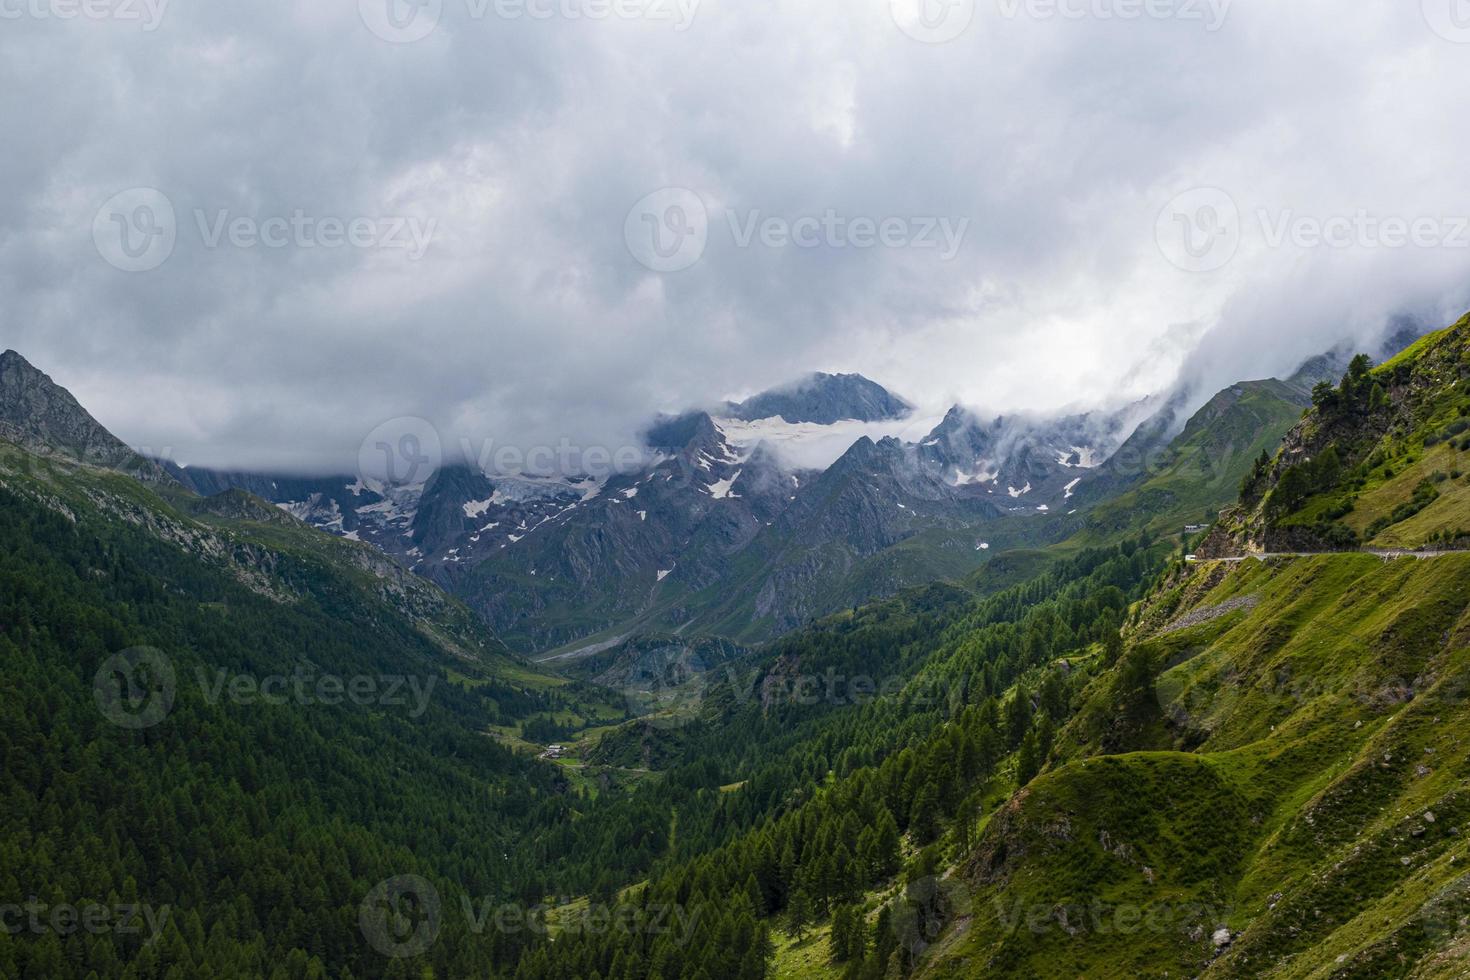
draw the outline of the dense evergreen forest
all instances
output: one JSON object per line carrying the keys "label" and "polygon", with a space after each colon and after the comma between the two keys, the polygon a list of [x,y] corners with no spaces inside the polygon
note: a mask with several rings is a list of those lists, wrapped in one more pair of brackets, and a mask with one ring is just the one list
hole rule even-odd
{"label": "dense evergreen forest", "polygon": [[[917,923],[889,916],[875,933],[850,910],[863,891],[928,877],[947,848],[964,845],[976,811],[1005,795],[1002,761],[1016,752],[1023,777],[1039,768],[1083,672],[1058,666],[1059,657],[1112,643],[1128,604],[1156,569],[1159,549],[1137,544],[1089,552],[1059,564],[1034,582],[985,598],[940,586],[846,614],[782,641],[712,681],[696,722],[673,729],[633,722],[604,739],[607,756],[658,754],[660,776],[593,794],[570,786],[557,769],[504,748],[485,731],[509,718],[535,721],[568,697],[477,675],[405,619],[388,614],[334,567],[282,551],[271,574],[294,594],[283,599],[134,526],[82,509],[71,519],[23,494],[0,490],[0,653],[4,659],[0,757],[4,764],[0,892],[49,909],[64,904],[167,910],[151,931],[0,931],[0,975],[22,977],[758,976],[766,973],[770,931],[825,919],[844,923],[837,957],[869,972],[905,964]],[[120,650],[162,651],[172,675],[170,711],[154,725],[114,725],[99,708],[99,669]],[[434,892],[434,941],[413,957],[385,955],[361,917],[382,883],[408,877]],[[220,695],[224,678],[298,675],[403,679],[403,695],[336,704]],[[619,928],[569,928],[551,943],[532,919],[509,924],[485,910],[528,909],[580,894],[628,919]],[[888,683],[883,696],[804,699],[783,696],[783,679],[795,675],[871,677]],[[404,934],[402,896],[388,895],[392,938]],[[1002,697],[1019,680],[1025,695]]]}
{"label": "dense evergreen forest", "polygon": [[[752,703],[725,689],[721,715],[678,732],[683,752],[728,768],[717,779],[748,766],[749,782],[679,820],[680,841],[646,886],[635,891],[639,907],[684,909],[699,926],[691,930],[581,930],[528,953],[516,973],[517,978],[763,977],[773,928],[799,934],[820,920],[832,924],[830,955],[856,977],[903,976],[956,910],[940,871],[972,843],[976,819],[1040,771],[1088,673],[1067,658],[1091,652],[1094,669],[1109,666],[1122,653],[1118,632],[1128,606],[1160,567],[1160,552],[1145,541],[1092,551],[1058,565],[1035,581],[980,601],[931,604],[933,592],[895,600],[777,643],[754,686],[796,661],[811,677],[836,672],[907,671],[901,694],[856,705]],[[893,894],[871,925],[855,906],[873,891]]]}

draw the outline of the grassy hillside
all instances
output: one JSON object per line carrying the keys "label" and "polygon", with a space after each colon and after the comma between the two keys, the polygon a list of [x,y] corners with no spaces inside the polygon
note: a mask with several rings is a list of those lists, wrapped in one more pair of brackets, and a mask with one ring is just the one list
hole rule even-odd
{"label": "grassy hillside", "polygon": [[1337,550],[1355,548],[1451,548],[1470,543],[1470,389],[1470,321],[1469,317],[1448,328],[1427,336],[1381,366],[1370,369],[1366,359],[1358,360],[1340,385],[1320,384],[1313,394],[1314,407],[1287,439],[1280,454],[1254,469],[1245,483],[1241,506],[1225,517],[1214,550]]}
{"label": "grassy hillside", "polygon": [[[1121,668],[1092,682],[1074,719],[1059,735],[1053,769],[1027,786],[993,817],[963,872],[973,892],[973,912],[960,940],[927,968],[926,975],[1089,976],[1338,976],[1463,975],[1470,967],[1462,918],[1470,911],[1470,849],[1461,828],[1469,827],[1470,711],[1465,702],[1470,654],[1470,554],[1426,560],[1346,556],[1202,567],[1181,572],[1140,611],[1131,654],[1146,666],[1144,685],[1120,685]],[[1121,718],[1137,720],[1122,733],[1133,753],[1099,755]],[[1232,934],[1228,945],[1212,938],[1222,926]]]}
{"label": "grassy hillside", "polygon": [[[978,844],[957,867],[969,890],[969,910],[918,968],[921,975],[1299,977],[1463,976],[1470,973],[1470,858],[1463,829],[1469,819],[1470,553],[1388,559],[1365,553],[1177,566],[1130,615],[1116,664],[1092,674],[1041,771],[988,818]],[[1470,542],[1470,487],[1458,466],[1470,445],[1470,323],[1468,319],[1426,338],[1375,370],[1359,358],[1340,384],[1318,384],[1311,407],[1274,457],[1263,455],[1243,473],[1241,504],[1226,513],[1204,550],[1208,553],[1451,547]],[[1131,498],[1151,516],[1146,491]]]}
{"label": "grassy hillside", "polygon": [[[1463,881],[1466,755],[1470,553],[1418,559],[1348,554],[1230,564],[1177,562],[1154,578],[1160,546],[1148,537],[979,600],[951,592],[923,610],[896,601],[832,617],[777,646],[752,680],[858,674],[879,664],[904,676],[902,694],[857,707],[822,703],[797,712],[778,700],[741,700],[712,687],[700,722],[659,738],[604,739],[602,750],[647,755],[656,742],[671,766],[692,758],[727,760],[732,780],[759,758],[780,760],[766,773],[721,787],[720,807],[743,818],[701,825],[703,845],[661,865],[646,893],[659,896],[731,895],[736,918],[772,929],[771,970],[787,977],[1051,977],[1462,976],[1470,972],[1470,878]],[[1307,416],[1294,389],[1270,382],[1237,386],[1208,405],[1128,498],[1099,508],[1085,530],[1108,541],[1138,526],[1173,531],[1244,489],[1243,507],[1224,522],[1227,536],[1259,510],[1274,533],[1310,538],[1355,510],[1374,537],[1436,515],[1431,495],[1414,465],[1434,466],[1447,440],[1461,438],[1455,332],[1371,373],[1360,361],[1341,386],[1319,385]],[[531,977],[659,955],[658,945],[599,940],[563,945]],[[736,971],[727,946],[691,950],[680,973]],[[997,570],[996,585],[1031,570],[1024,553]],[[942,698],[910,703],[912,692],[939,689]],[[1397,512],[1405,479],[1414,514]],[[1356,506],[1325,513],[1348,494]]]}
{"label": "grassy hillside", "polygon": [[1196,413],[1164,452],[1139,462],[1138,485],[1087,512],[1084,529],[1075,539],[1083,543],[1095,543],[1147,527],[1157,533],[1176,533],[1186,524],[1213,522],[1220,508],[1235,501],[1241,483],[1262,453],[1275,454],[1285,435],[1301,417],[1304,405],[1296,389],[1276,380],[1243,382],[1222,391]]}

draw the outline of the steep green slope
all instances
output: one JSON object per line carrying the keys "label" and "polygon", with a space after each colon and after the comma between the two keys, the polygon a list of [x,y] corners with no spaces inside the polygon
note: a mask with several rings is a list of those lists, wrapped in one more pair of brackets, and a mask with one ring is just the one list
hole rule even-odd
{"label": "steep green slope", "polygon": [[[1174,533],[1187,524],[1210,523],[1221,507],[1235,500],[1242,480],[1262,453],[1274,454],[1286,434],[1300,418],[1305,405],[1296,389],[1278,380],[1242,382],[1217,394],[1190,419],[1182,431],[1163,452],[1136,461],[1139,481],[1135,487],[1095,506],[1085,517],[1085,528],[1077,537],[1080,542],[1096,542],[1146,527],[1161,533]],[[1114,466],[1129,465],[1121,459]]]}
{"label": "steep green slope", "polygon": [[[676,870],[656,887],[751,870],[755,914],[765,911],[794,936],[778,948],[776,963],[792,976],[1460,976],[1470,971],[1470,878],[1463,879],[1464,778],[1470,771],[1462,734],[1470,728],[1462,691],[1470,685],[1470,553],[1421,559],[1354,555],[1272,559],[1268,562],[1177,564],[1131,615],[1121,637],[1094,644],[1054,634],[1051,655],[1020,674],[999,701],[955,702],[949,724],[909,733],[909,774],[894,757],[839,778],[802,807],[713,857]],[[1268,452],[1301,411],[1291,391],[1241,385],[1180,438],[1177,465],[1150,479],[1160,491],[1177,478],[1176,492],[1132,497],[1143,513],[1120,513],[1123,520],[1183,522],[1190,493],[1226,498],[1235,484],[1255,484],[1272,464]],[[1388,401],[1423,416],[1393,432],[1396,438],[1459,416],[1447,354],[1430,343],[1383,369],[1394,384],[1375,397],[1360,362],[1341,387],[1318,387],[1315,408],[1287,436],[1283,459],[1326,428],[1345,442],[1340,458],[1351,459],[1358,433]],[[890,878],[859,854],[857,885],[825,869],[823,854],[845,868],[853,859],[820,829],[852,813],[863,827],[882,819],[870,796],[873,784],[902,831],[902,872]],[[1013,634],[999,645],[952,612],[945,651],[920,660],[915,684],[972,677],[1031,641]],[[777,854],[792,840],[796,875],[762,869],[763,833]],[[1316,487],[1327,497],[1359,489],[1346,465]],[[1224,476],[1200,464],[1228,459]],[[956,773],[970,794],[946,788]],[[798,938],[814,927],[822,947]],[[988,681],[970,692],[1006,690]],[[1334,413],[1328,388],[1343,399]]]}
{"label": "steep green slope", "polygon": [[[1465,837],[1470,720],[1470,552],[1390,559],[1364,553],[1180,565],[1129,618],[1126,653],[1090,681],[1056,740],[1046,769],[989,820],[978,846],[961,868],[973,911],[920,968],[926,975],[1299,977],[1462,976],[1470,971],[1470,894]],[[1455,517],[1464,497],[1458,472],[1434,476],[1432,467],[1453,462],[1469,405],[1461,385],[1470,369],[1466,321],[1420,342],[1376,370],[1357,359],[1340,385],[1318,385],[1313,408],[1289,434],[1275,460],[1263,458],[1245,479],[1240,506],[1227,513],[1202,550],[1207,554],[1329,550],[1365,541],[1384,547],[1459,542]]]}
{"label": "steep green slope", "polygon": [[[1470,653],[1470,554],[1429,560],[1328,557],[1185,570],[1145,606],[1130,655],[1146,666],[1141,686],[1122,683],[1125,669],[1097,678],[1072,723],[1059,734],[1055,769],[1020,792],[991,822],[964,875],[974,890],[974,914],[963,941],[930,968],[933,975],[974,975],[976,969],[1017,976],[1380,976],[1467,969],[1461,919],[1470,909],[1465,837],[1470,717],[1465,701]],[[1137,754],[1098,755],[1111,737]],[[1221,926],[1233,933],[1227,945],[1212,938]]]}
{"label": "steep green slope", "polygon": [[1210,935],[1229,911],[1230,882],[1240,873],[1239,856],[1250,838],[1250,799],[1232,769],[1195,756],[1170,753],[1140,753],[1101,758],[1037,778],[996,814],[962,877],[973,889],[971,918],[964,939],[943,953],[926,973],[939,976],[1140,976],[1194,975],[1209,949]]}
{"label": "steep green slope", "polygon": [[1361,546],[1384,548],[1452,547],[1470,538],[1470,480],[1464,472],[1470,443],[1470,320],[1469,316],[1452,327],[1427,336],[1381,366],[1371,369],[1366,358],[1357,359],[1339,387],[1324,383],[1313,390],[1314,407],[1273,460],[1263,460],[1246,482],[1241,506],[1227,514],[1206,552],[1336,550]]}

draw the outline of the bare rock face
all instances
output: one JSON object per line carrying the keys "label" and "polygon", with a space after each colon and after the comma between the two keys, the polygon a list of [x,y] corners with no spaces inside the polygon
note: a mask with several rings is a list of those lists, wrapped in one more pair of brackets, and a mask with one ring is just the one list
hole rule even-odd
{"label": "bare rock face", "polygon": [[63,456],[99,467],[126,471],[148,482],[170,482],[171,478],[156,464],[140,456],[131,448],[114,436],[86,411],[69,392],[12,350],[6,350],[0,357],[0,437],[37,454]]}
{"label": "bare rock face", "polygon": [[1203,541],[1195,549],[1196,556],[1202,559],[1217,559],[1239,557],[1247,553],[1247,545],[1239,526],[1245,516],[1240,508],[1230,508],[1221,514],[1220,520],[1210,530]]}
{"label": "bare rock face", "polygon": [[843,420],[878,421],[902,418],[912,410],[912,406],[871,380],[856,374],[832,374],[816,373],[793,384],[765,392],[743,402],[727,405],[726,410],[731,417],[749,421],[777,417],[793,423],[804,422],[830,424]]}

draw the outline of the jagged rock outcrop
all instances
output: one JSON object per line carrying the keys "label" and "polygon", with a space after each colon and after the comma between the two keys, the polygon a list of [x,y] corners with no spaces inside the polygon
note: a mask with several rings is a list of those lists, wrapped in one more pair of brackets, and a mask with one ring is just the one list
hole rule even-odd
{"label": "jagged rock outcrop", "polygon": [[815,373],[793,384],[765,392],[739,403],[728,404],[726,412],[730,417],[748,421],[778,417],[792,423],[807,422],[827,425],[846,420],[873,422],[904,418],[912,409],[912,405],[861,375]]}
{"label": "jagged rock outcrop", "polygon": [[102,468],[122,470],[151,483],[172,483],[172,479],[155,463],[142,457],[111,433],[86,411],[71,394],[13,350],[6,350],[0,357],[0,437],[38,455],[65,457]]}

